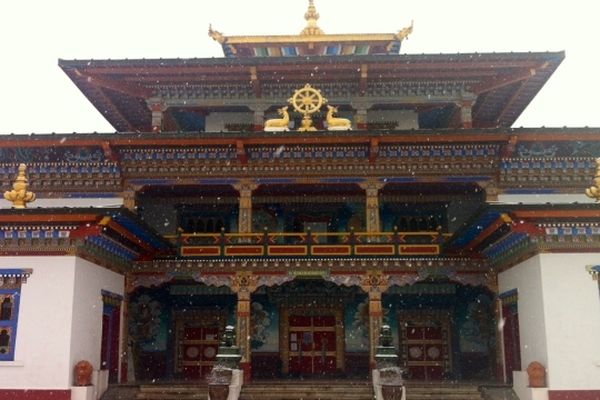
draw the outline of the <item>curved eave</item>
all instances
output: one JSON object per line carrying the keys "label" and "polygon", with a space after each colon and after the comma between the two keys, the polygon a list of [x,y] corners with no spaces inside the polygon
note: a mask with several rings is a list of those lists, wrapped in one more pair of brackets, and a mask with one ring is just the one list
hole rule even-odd
{"label": "curved eave", "polygon": [[[368,66],[368,79],[386,79],[392,81],[437,81],[462,80],[475,82],[473,89],[477,97],[473,107],[473,126],[478,127],[508,127],[515,121],[564,59],[564,51],[539,53],[493,53],[398,55],[359,55],[280,57],[248,57],[242,58],[118,60],[59,60],[59,65],[102,115],[119,131],[150,131],[151,115],[147,102],[153,95],[156,85],[175,86],[182,83],[198,85],[219,84],[226,82],[249,82],[254,74],[259,82],[284,78],[286,82],[306,83],[310,79],[321,81],[341,80],[360,81],[362,67]],[[316,77],[313,71],[319,71]]]}

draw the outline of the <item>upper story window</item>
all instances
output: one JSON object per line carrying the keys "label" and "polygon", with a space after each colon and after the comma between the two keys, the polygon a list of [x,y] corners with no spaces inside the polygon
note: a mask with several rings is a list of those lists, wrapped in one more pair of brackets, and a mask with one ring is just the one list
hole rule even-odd
{"label": "upper story window", "polygon": [[354,54],[360,55],[364,55],[369,53],[369,46],[367,45],[357,45],[355,48]]}
{"label": "upper story window", "polygon": [[255,49],[255,56],[260,57],[268,57],[269,55],[269,53],[268,48],[264,47],[258,47],[256,48]]}
{"label": "upper story window", "polygon": [[281,47],[282,55],[283,56],[297,56],[298,54],[297,48],[292,46]]}
{"label": "upper story window", "polygon": [[339,45],[333,45],[327,46],[325,51],[325,55],[339,55],[341,52],[341,45],[337,44]]}
{"label": "upper story window", "polygon": [[0,269],[0,361],[14,361],[16,337],[19,313],[19,303],[21,291],[21,285],[26,282],[27,277],[31,274],[31,270],[13,269]]}

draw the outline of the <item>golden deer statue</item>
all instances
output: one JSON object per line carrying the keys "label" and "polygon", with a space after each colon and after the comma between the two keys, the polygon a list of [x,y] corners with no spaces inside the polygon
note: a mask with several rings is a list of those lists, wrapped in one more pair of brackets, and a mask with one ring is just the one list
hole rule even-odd
{"label": "golden deer statue", "polygon": [[333,106],[327,105],[328,109],[326,118],[327,124],[327,129],[331,131],[332,130],[351,130],[351,120],[344,118],[338,118],[333,116],[333,114],[338,112],[338,108]]}
{"label": "golden deer statue", "polygon": [[289,120],[289,114],[287,110],[289,108],[286,106],[277,110],[279,114],[283,116],[283,118],[277,119],[270,119],[265,122],[264,131],[288,131]]}

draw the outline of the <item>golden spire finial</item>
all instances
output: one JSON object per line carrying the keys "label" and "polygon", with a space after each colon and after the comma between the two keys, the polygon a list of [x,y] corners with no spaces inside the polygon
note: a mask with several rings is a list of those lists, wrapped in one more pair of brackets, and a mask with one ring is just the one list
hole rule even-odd
{"label": "golden spire finial", "polygon": [[597,167],[596,171],[596,175],[594,179],[594,186],[589,187],[585,190],[585,194],[589,197],[596,200],[596,202],[600,202],[600,158],[598,158],[594,161],[596,161],[596,165]]}
{"label": "golden spire finial", "polygon": [[13,208],[26,208],[26,204],[35,200],[36,197],[34,193],[27,191],[29,184],[26,175],[26,168],[27,168],[25,164],[20,164],[18,170],[18,175],[13,185],[13,190],[4,192],[4,198],[9,201],[13,203]]}
{"label": "golden spire finial", "polygon": [[309,0],[309,6],[307,11],[303,17],[307,20],[307,26],[301,31],[301,35],[322,35],[325,33],[317,26],[317,21],[320,17],[318,13],[314,4],[313,0]]}
{"label": "golden spire finial", "polygon": [[208,36],[212,38],[220,44],[223,44],[226,40],[225,36],[220,32],[212,28],[212,24],[209,24]]}

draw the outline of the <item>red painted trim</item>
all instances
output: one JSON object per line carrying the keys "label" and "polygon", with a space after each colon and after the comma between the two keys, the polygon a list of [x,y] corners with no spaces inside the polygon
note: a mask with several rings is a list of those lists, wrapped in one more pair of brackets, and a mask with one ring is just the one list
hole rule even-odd
{"label": "red painted trim", "polygon": [[185,256],[188,255],[217,256],[221,255],[220,254],[220,247],[216,246],[182,246],[181,249],[181,255]]}
{"label": "red painted trim", "polygon": [[595,389],[591,390],[549,390],[548,393],[549,400],[600,400],[600,389]]}
{"label": "red painted trim", "polygon": [[58,214],[21,214],[16,212],[13,214],[4,214],[0,215],[0,223],[13,222],[23,223],[36,222],[52,223],[53,222],[94,222],[103,216],[101,216],[94,214],[66,214],[62,215]]}
{"label": "red painted trim", "polygon": [[355,255],[394,255],[394,251],[395,249],[393,244],[388,245],[355,245]]}
{"label": "red painted trim", "polygon": [[401,255],[405,255],[409,254],[416,255],[439,254],[439,245],[399,245],[399,252]]}
{"label": "red painted trim", "polygon": [[71,389],[64,390],[56,389],[34,390],[24,389],[0,389],[0,400],[71,400]]}
{"label": "red painted trim", "polygon": [[268,247],[268,255],[273,256],[277,255],[278,256],[307,256],[307,246],[303,245],[274,245]]}
{"label": "red painted trim", "polygon": [[255,255],[262,256],[264,253],[264,248],[261,246],[227,246],[225,249],[225,255],[227,256],[242,255],[240,256],[249,255]]}
{"label": "red painted trim", "polygon": [[313,245],[311,249],[312,255],[351,255],[351,247],[342,245],[337,246],[333,245]]}

